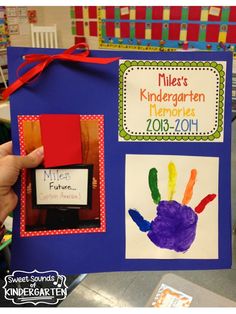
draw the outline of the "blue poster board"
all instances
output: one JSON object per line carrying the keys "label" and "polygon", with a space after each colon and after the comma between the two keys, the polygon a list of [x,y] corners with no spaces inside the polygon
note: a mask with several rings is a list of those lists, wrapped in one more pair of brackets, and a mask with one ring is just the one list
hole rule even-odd
{"label": "blue poster board", "polygon": [[[13,141],[15,154],[22,154],[22,132],[18,130],[26,125],[24,121],[38,121],[41,115],[60,114],[81,115],[81,127],[85,120],[97,121],[99,130],[99,188],[93,186],[93,193],[99,189],[100,197],[100,225],[92,224],[78,227],[78,232],[73,228],[66,231],[45,231],[42,226],[45,222],[45,216],[41,213],[41,222],[33,229],[27,229],[24,219],[38,220],[35,210],[30,219],[27,215],[27,199],[22,203],[21,187],[25,189],[28,183],[27,176],[16,184],[16,191],[21,199],[14,213],[14,220],[12,254],[12,270],[39,271],[54,269],[63,274],[115,271],[215,269],[231,267],[231,219],[230,170],[232,70],[232,54],[228,52],[214,52],[168,53],[92,51],[90,56],[101,57],[121,57],[121,60],[106,65],[55,61],[49,65],[37,80],[20,88],[10,97]],[[52,49],[13,48],[8,49],[9,70],[10,84],[17,79],[16,70],[22,62],[22,56],[30,53],[57,54],[62,50]],[[85,224],[89,208],[86,213],[81,214]],[[186,224],[182,233],[177,230],[182,224]],[[192,198],[196,212],[190,208]],[[181,220],[185,214],[189,217],[185,221]],[[169,209],[169,202],[176,205]],[[207,195],[213,198],[203,201]],[[155,228],[163,231],[158,235]],[[189,196],[193,187],[193,196]],[[25,216],[21,217],[24,209]],[[55,219],[61,218],[57,214]],[[177,219],[180,225],[176,225]]]}

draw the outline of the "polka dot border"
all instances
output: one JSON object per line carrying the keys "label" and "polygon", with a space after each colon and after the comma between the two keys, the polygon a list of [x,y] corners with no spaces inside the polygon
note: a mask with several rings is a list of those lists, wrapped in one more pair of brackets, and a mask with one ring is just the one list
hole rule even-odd
{"label": "polka dot border", "polygon": [[[21,179],[20,216],[20,236],[23,237],[44,236],[63,235],[70,234],[91,233],[106,232],[106,221],[105,198],[105,187],[104,154],[104,115],[80,115],[81,121],[96,120],[98,121],[99,129],[99,171],[100,193],[100,220],[101,224],[99,228],[92,228],[70,229],[55,230],[39,231],[25,231],[26,213],[26,178],[27,170],[23,169],[21,173]],[[39,115],[22,115],[18,117],[19,140],[20,142],[20,155],[24,156],[26,155],[25,148],[23,126],[24,121],[39,121]]]}

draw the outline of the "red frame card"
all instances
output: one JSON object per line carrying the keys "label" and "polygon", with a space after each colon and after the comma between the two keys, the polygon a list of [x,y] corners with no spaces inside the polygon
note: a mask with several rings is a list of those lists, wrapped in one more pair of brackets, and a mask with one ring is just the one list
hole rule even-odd
{"label": "red frame card", "polygon": [[[96,186],[94,187],[96,192],[93,192],[92,207],[88,209],[78,209],[78,213],[79,221],[84,221],[88,220],[93,221],[100,219],[100,227],[85,227],[73,229],[47,230],[36,228],[36,230],[27,229],[27,224],[33,225],[37,224],[44,225],[48,211],[45,209],[38,209],[32,208],[32,203],[30,195],[29,197],[30,170],[24,169],[22,170],[21,181],[21,192],[20,229],[20,236],[25,237],[79,233],[106,232],[105,194],[104,158],[104,119],[103,115],[81,115],[80,118],[83,132],[82,141],[84,148],[83,153],[85,164],[94,164],[94,171],[93,175],[97,178]],[[23,157],[30,151],[42,145],[40,138],[40,122],[39,124],[40,115],[31,116],[25,115],[27,116],[18,116],[19,135],[20,145],[20,153]],[[88,130],[89,126],[93,133],[93,130],[97,129],[97,141],[95,141],[92,135],[89,135]],[[34,123],[34,137],[31,136],[32,132],[32,123]],[[88,140],[92,142],[89,145],[87,142]],[[89,154],[88,146],[91,151]],[[50,211],[54,209],[49,209]]]}
{"label": "red frame card", "polygon": [[182,6],[170,6],[170,20],[180,20],[182,16]]}
{"label": "red frame card", "polygon": [[97,7],[95,6],[90,6],[88,7],[89,19],[96,19],[97,17]]}
{"label": "red frame card", "polygon": [[152,23],[152,39],[155,40],[160,40],[162,37],[162,23]]}
{"label": "red frame card", "polygon": [[136,20],[145,20],[146,18],[146,6],[136,6]]}
{"label": "red frame card", "polygon": [[84,28],[83,21],[76,21],[76,34],[80,36],[83,36],[84,34]]}
{"label": "red frame card", "polygon": [[106,36],[109,37],[114,37],[115,35],[115,23],[113,22],[106,22]]}
{"label": "red frame card", "polygon": [[75,6],[75,18],[80,19],[84,18],[83,17],[83,7],[81,6]]}
{"label": "red frame card", "polygon": [[130,36],[130,23],[128,22],[121,22],[120,25],[120,34],[121,38],[129,38]]}
{"label": "red frame card", "polygon": [[97,36],[97,22],[95,21],[89,21],[89,30],[90,36]]}
{"label": "red frame card", "polygon": [[136,22],[135,25],[135,35],[137,39],[144,39],[145,37],[145,23],[141,22],[141,23]]}
{"label": "red frame card", "polygon": [[82,43],[86,42],[86,41],[85,37],[81,36],[75,36],[74,38],[74,42],[75,44],[80,43]]}
{"label": "red frame card", "polygon": [[152,18],[155,20],[162,20],[163,18],[163,6],[153,6],[152,9]]}
{"label": "red frame card", "polygon": [[218,24],[209,24],[208,26],[207,24],[206,35],[206,42],[217,42],[218,40],[220,28],[220,25]]}
{"label": "red frame card", "polygon": [[180,35],[180,31],[181,25],[176,23],[170,23],[169,26],[169,40],[179,40]]}
{"label": "red frame card", "polygon": [[105,7],[106,13],[106,19],[114,19],[115,17],[115,7],[113,6],[107,6]]}
{"label": "red frame card", "polygon": [[232,22],[236,22],[236,6],[231,6],[230,8],[229,21]]}
{"label": "red frame card", "polygon": [[188,10],[188,20],[191,20],[200,21],[201,15],[201,6],[190,6]]}
{"label": "red frame card", "polygon": [[198,41],[200,26],[199,24],[193,24],[189,23],[187,27],[187,40],[190,41]]}
{"label": "red frame card", "polygon": [[228,42],[226,43],[233,43],[235,44],[236,39],[235,35],[236,37],[236,25],[228,25],[227,37],[226,41]]}

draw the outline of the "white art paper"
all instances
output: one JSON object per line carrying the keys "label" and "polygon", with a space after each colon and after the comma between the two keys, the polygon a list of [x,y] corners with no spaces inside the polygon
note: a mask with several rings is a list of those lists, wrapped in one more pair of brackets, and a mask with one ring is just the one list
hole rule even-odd
{"label": "white art paper", "polygon": [[[218,204],[219,200],[218,183],[219,159],[215,157],[206,157],[163,155],[126,155],[125,199],[126,199],[125,209],[126,231],[126,259],[218,259]],[[149,186],[149,180],[148,176],[150,169],[156,168],[158,172],[158,184],[161,197],[161,200],[168,200],[169,196],[169,179],[168,169],[170,163],[175,165],[176,173],[176,185],[173,190],[172,200],[181,204],[192,168],[197,171],[196,181],[193,190],[192,196],[187,206],[194,210],[201,200],[214,193],[215,197],[205,208],[201,213],[197,214],[198,218],[196,228],[196,236],[191,246],[183,252],[177,252],[173,249],[161,248],[155,245],[147,235],[147,232],[141,232],[136,224],[131,218],[129,211],[131,209],[136,209],[143,217],[148,222],[152,222],[157,215],[157,206],[153,201]]]}

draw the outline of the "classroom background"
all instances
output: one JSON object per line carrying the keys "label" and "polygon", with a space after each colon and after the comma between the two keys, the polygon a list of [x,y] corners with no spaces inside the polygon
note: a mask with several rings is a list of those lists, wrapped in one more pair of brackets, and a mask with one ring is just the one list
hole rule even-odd
{"label": "classroom background", "polygon": [[[0,89],[3,90],[8,84],[7,46],[36,47],[53,47],[66,49],[79,42],[86,42],[91,49],[158,51],[231,51],[236,59],[236,6],[125,6],[75,6],[53,7],[37,6],[5,7],[1,6],[0,11]],[[236,62],[234,62],[233,75],[232,98],[232,212],[233,265],[231,270],[224,270],[161,272],[132,272],[120,273],[80,274],[76,277],[68,276],[69,296],[58,306],[65,307],[88,307],[113,307],[118,306],[122,307],[149,306],[151,301],[161,284],[166,284],[193,296],[192,306],[236,306],[236,272],[235,268],[236,254],[236,196],[235,171],[236,157]],[[11,249],[11,233],[12,217],[8,218],[7,225],[8,233],[0,247],[0,276],[2,285],[4,276],[9,268]],[[11,139],[9,101],[0,101],[0,144]],[[9,304],[4,303],[1,288],[0,306]],[[42,35],[46,30],[51,34],[46,36]]]}

